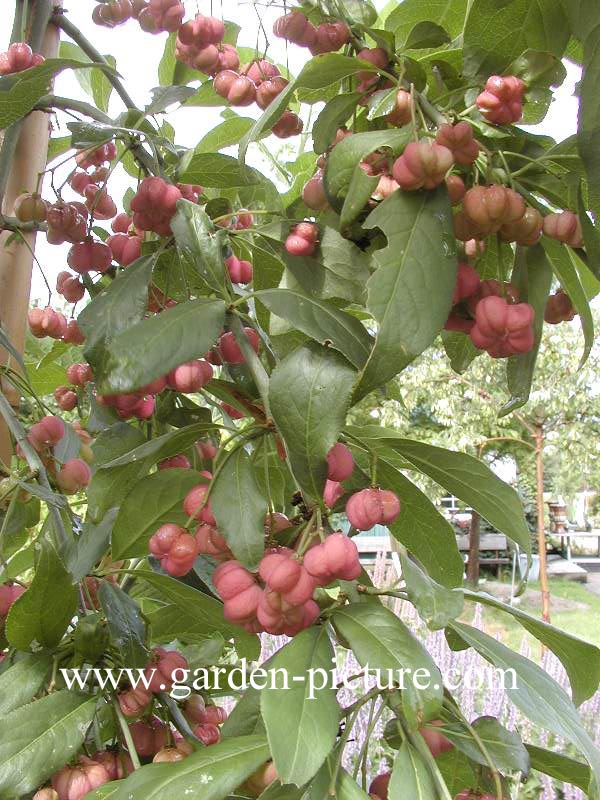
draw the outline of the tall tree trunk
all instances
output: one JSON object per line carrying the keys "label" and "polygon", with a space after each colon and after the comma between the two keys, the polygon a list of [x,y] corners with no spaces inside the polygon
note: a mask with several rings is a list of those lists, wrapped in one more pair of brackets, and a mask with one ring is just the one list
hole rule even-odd
{"label": "tall tree trunk", "polygon": [[476,588],[478,586],[480,571],[479,551],[480,535],[480,516],[478,512],[474,510],[471,513],[471,521],[469,541],[469,548],[467,566],[467,582]]}
{"label": "tall tree trunk", "polygon": [[544,473],[543,450],[544,437],[543,426],[536,422],[535,430],[536,488],[537,522],[537,533],[539,556],[541,593],[542,599],[542,617],[544,621],[550,622],[550,596],[547,565],[546,543],[544,517]]}
{"label": "tall tree trunk", "polygon": [[[35,245],[36,233],[24,233],[26,245],[16,237],[10,245],[5,246],[10,234],[3,232],[0,236],[0,323],[14,347],[22,354],[25,346],[26,320],[30,299],[33,260],[31,252]],[[49,136],[49,116],[42,112],[32,112],[12,133],[10,128],[5,132],[4,146],[18,133],[14,154],[10,159],[10,170],[2,202],[1,212],[9,217],[13,215],[15,201],[21,193],[35,191],[38,187],[39,174],[45,171]],[[32,45],[47,58],[55,58],[58,53],[60,34],[58,28],[51,24],[46,26],[40,42],[32,41]],[[32,31],[35,36],[36,18],[46,20],[49,7],[62,8],[62,0],[49,4],[48,0],[37,0],[31,12]],[[5,464],[10,465],[12,450],[10,435],[4,421],[0,419],[0,457]],[[2,383],[2,389],[13,405],[19,405],[20,395],[5,379]],[[14,359],[4,349],[0,347],[0,364],[10,363],[13,368],[18,369]]]}

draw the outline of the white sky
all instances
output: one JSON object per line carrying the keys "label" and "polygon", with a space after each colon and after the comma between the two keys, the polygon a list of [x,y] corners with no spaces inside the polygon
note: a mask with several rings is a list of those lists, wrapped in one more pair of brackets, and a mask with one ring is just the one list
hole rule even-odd
{"label": "white sky", "polygon": [[[142,32],[136,21],[130,21],[124,25],[111,30],[97,26],[91,20],[91,12],[96,4],[91,0],[64,0],[70,18],[86,35],[102,53],[115,55],[117,66],[134,101],[142,108],[149,100],[151,88],[158,84],[157,69],[167,37],[166,33],[154,36]],[[577,68],[567,62],[568,76],[563,86],[559,88],[546,119],[536,130],[561,140],[576,132],[577,100],[574,96],[575,85],[580,76]],[[219,123],[221,108],[184,108],[168,115],[177,132],[177,144],[193,147],[211,127]],[[255,8],[249,0],[240,4],[231,0],[225,0],[221,4],[213,6],[213,14],[235,22],[242,27],[237,44],[243,46],[264,48],[264,36],[260,32]],[[271,35],[273,21],[282,13],[280,8],[274,9],[257,6],[270,39],[268,54],[270,59],[280,63],[288,63],[291,73],[297,73],[306,59],[307,50],[291,45],[287,51],[284,41]],[[53,289],[57,273],[66,267],[66,247],[48,246],[43,236],[38,238],[37,254]],[[66,71],[58,77],[55,87],[55,94],[89,101],[73,74]],[[121,170],[112,177],[109,190],[118,204],[131,180]],[[32,299],[46,303],[47,291],[38,268],[34,268]],[[109,113],[116,116],[123,108],[120,99],[113,93]],[[10,31],[10,24],[4,24],[0,36],[0,45],[4,50]],[[198,13],[198,3],[186,0],[187,18]],[[10,20],[14,13],[15,0],[4,0],[3,4]],[[240,109],[243,116],[258,116],[260,112],[256,106]],[[251,150],[248,161],[259,168],[264,166],[257,154]],[[56,295],[52,299],[55,307],[60,307],[62,298]],[[68,135],[67,128],[54,130],[54,135]],[[281,146],[281,141],[273,138],[271,148]],[[385,5],[385,0],[374,0],[379,9]],[[209,7],[203,4],[201,11],[206,14],[210,13]]]}

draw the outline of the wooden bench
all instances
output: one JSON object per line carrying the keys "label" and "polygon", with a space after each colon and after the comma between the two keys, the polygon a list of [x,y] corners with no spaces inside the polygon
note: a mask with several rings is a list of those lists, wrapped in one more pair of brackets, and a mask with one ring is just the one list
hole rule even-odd
{"label": "wooden bench", "polygon": [[[480,535],[478,550],[480,552],[491,551],[495,555],[482,557],[480,554],[479,561],[480,565],[496,567],[499,574],[500,567],[512,564],[513,558],[508,554],[507,545],[507,538],[502,534],[493,534],[489,533]],[[456,537],[460,553],[468,553],[470,545],[470,537],[466,535]],[[504,553],[507,555],[500,555]]]}

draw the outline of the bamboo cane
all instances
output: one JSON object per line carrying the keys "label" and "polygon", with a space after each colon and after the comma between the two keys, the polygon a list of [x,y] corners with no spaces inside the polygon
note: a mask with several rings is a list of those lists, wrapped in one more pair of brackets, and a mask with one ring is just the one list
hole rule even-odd
{"label": "bamboo cane", "polygon": [[[14,347],[22,354],[25,347],[26,321],[30,298],[33,259],[31,253],[35,246],[36,232],[30,232],[22,234],[30,248],[17,240],[7,245],[8,233],[3,231],[0,235],[0,321]],[[2,214],[13,215],[15,201],[21,193],[36,191],[39,177],[46,166],[49,131],[48,115],[43,112],[33,112],[21,124],[2,203]],[[49,24],[44,31],[39,51],[47,58],[55,58],[58,53],[60,32],[56,26]],[[0,420],[0,457],[5,464],[10,464],[12,449],[10,434],[5,422]],[[12,387],[3,383],[3,389],[13,404],[17,405],[20,399],[18,393]],[[0,347],[0,364],[10,363],[12,367],[18,368],[10,354]],[[32,19],[38,11],[44,11],[45,0],[38,0],[32,12]],[[54,8],[62,8],[62,0],[53,0]],[[5,135],[5,142],[9,135],[8,130]]]}

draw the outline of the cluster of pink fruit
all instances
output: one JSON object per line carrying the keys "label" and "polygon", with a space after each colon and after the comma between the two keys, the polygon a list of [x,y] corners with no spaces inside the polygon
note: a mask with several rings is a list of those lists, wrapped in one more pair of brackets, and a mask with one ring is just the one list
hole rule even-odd
{"label": "cluster of pink fruit", "polygon": [[65,317],[60,311],[56,311],[49,306],[44,309],[36,308],[31,309],[28,314],[28,322],[29,328],[33,336],[37,338],[43,338],[48,337],[76,345],[81,345],[84,341],[84,337],[76,321],[72,320],[67,321]]}
{"label": "cluster of pink fruit", "polygon": [[92,18],[95,23],[104,27],[113,28],[126,22],[130,19],[137,19],[141,28],[146,32],[153,34],[176,31],[181,24],[185,13],[184,5],[178,0],[107,0],[103,0],[93,9]]}
{"label": "cluster of pink fruit", "polygon": [[0,76],[18,73],[42,64],[45,60],[41,54],[33,52],[30,46],[25,42],[15,42],[9,46],[8,50],[0,53]]}
{"label": "cluster of pink fruit", "polygon": [[315,26],[301,11],[294,11],[277,19],[273,27],[273,32],[277,36],[302,47],[308,48],[313,55],[335,52],[350,42],[352,34],[348,25],[344,21],[325,22]]}
{"label": "cluster of pink fruit", "polygon": [[526,86],[523,81],[514,76],[503,76],[493,75],[488,78],[483,91],[476,99],[477,108],[488,122],[497,125],[506,125],[516,123],[521,119],[523,112],[523,99]]}
{"label": "cluster of pink fruit", "polygon": [[[64,494],[74,494],[86,487],[91,479],[91,470],[87,463],[79,458],[74,458],[57,467],[49,451],[62,440],[66,432],[64,422],[58,416],[46,416],[30,427],[27,437],[28,442],[40,455],[46,465],[54,476],[57,485]],[[80,437],[83,444],[87,444],[87,439],[82,434]],[[17,451],[22,457],[22,450],[18,446]]]}
{"label": "cluster of pink fruit", "polygon": [[533,322],[535,314],[533,307],[529,303],[519,302],[519,293],[514,285],[500,282],[493,279],[481,281],[478,272],[468,263],[459,263],[457,278],[453,299],[453,307],[446,325],[447,330],[459,331],[469,335],[474,345],[479,349],[487,351],[489,355],[495,358],[503,358],[530,351],[534,343]]}

